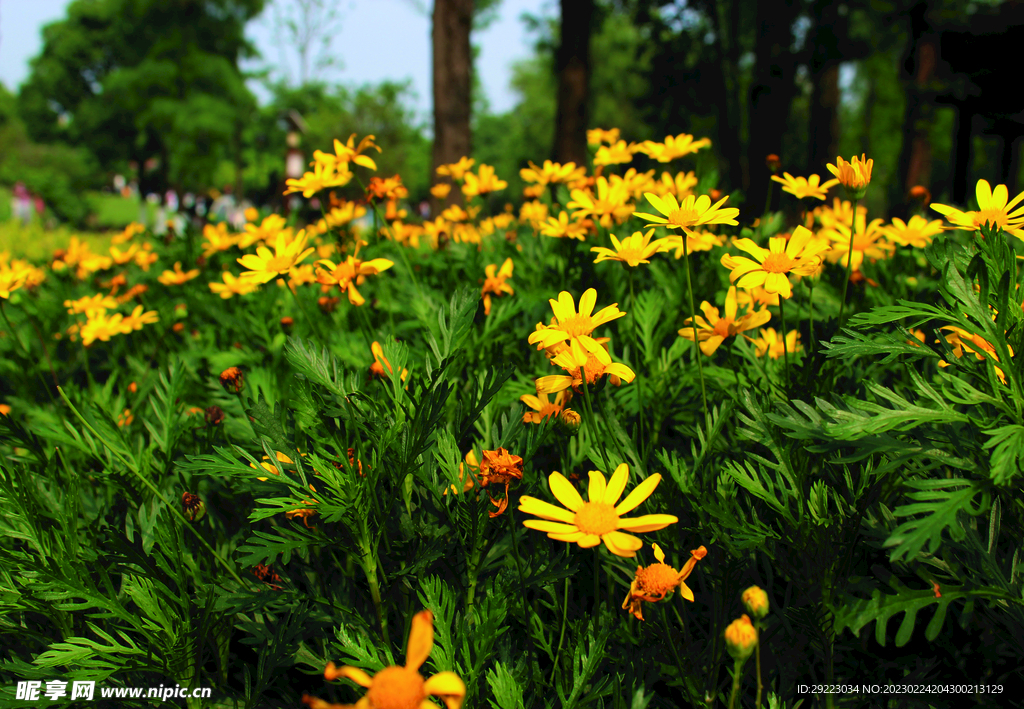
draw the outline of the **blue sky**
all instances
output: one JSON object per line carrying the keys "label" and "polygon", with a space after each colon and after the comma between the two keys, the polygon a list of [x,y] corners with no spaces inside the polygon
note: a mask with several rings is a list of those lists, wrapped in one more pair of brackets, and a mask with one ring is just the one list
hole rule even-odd
{"label": "blue sky", "polygon": [[[329,70],[322,78],[343,83],[377,83],[386,79],[411,79],[417,96],[416,109],[426,117],[431,109],[430,62],[430,0],[336,0],[341,30],[331,45],[331,52],[341,64],[341,68]],[[519,18],[525,12],[553,17],[558,11],[558,0],[502,0],[498,19],[484,31],[474,34],[473,41],[482,48],[478,66],[484,89],[492,111],[503,112],[514,107],[516,97],[509,89],[512,62],[530,56],[532,40]],[[0,82],[13,91],[27,77],[29,60],[41,49],[41,29],[45,24],[64,18],[69,0],[0,0]],[[248,62],[243,67],[253,69],[263,66],[279,67],[282,62],[281,51],[274,41],[273,11],[269,8],[248,26],[247,33],[263,56],[262,61]],[[298,60],[295,51],[286,51],[283,60],[297,77]],[[274,0],[285,7],[290,0]],[[263,93],[253,86],[258,96]]]}

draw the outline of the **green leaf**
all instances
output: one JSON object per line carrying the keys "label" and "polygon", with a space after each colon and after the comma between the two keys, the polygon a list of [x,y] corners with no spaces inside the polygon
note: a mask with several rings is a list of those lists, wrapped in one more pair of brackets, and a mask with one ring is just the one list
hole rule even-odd
{"label": "green leaf", "polygon": [[907,494],[915,503],[897,507],[892,513],[897,517],[909,517],[913,515],[924,515],[909,519],[894,530],[884,544],[887,548],[894,547],[891,556],[893,563],[902,559],[913,559],[927,545],[929,554],[935,554],[941,545],[942,532],[949,527],[954,538],[963,538],[963,530],[956,516],[962,511],[973,516],[983,513],[988,507],[989,493],[984,492],[982,503],[976,508],[971,506],[975,497],[983,491],[980,483],[963,479],[938,479],[934,480],[911,480],[904,483],[917,491]]}
{"label": "green leaf", "polygon": [[1012,478],[1020,473],[1020,464],[1018,460],[1024,461],[1024,426],[1017,424],[1011,424],[983,432],[992,437],[982,445],[983,449],[994,449],[991,454],[991,465],[990,476],[997,485],[1007,485]]}
{"label": "green leaf", "polygon": [[523,688],[512,674],[505,663],[499,661],[494,663],[493,667],[486,672],[486,680],[495,698],[488,700],[493,709],[524,709]]}

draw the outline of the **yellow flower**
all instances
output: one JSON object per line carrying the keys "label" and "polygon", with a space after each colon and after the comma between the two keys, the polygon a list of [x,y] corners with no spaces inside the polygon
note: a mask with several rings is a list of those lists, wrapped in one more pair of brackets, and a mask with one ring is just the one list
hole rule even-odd
{"label": "yellow flower", "polygon": [[[683,257],[685,253],[692,253],[698,251],[708,251],[717,246],[722,246],[725,241],[725,237],[705,231],[700,232],[688,231],[681,235],[672,233],[663,239],[664,245],[663,250],[676,249],[675,258],[679,259]],[[684,252],[683,238],[686,238],[686,247]]]}
{"label": "yellow flower", "polygon": [[699,182],[694,171],[688,172],[678,172],[674,178],[667,172],[662,173],[661,180],[652,182],[651,187],[651,191],[660,196],[667,194],[673,194],[679,199],[683,199],[691,194]]}
{"label": "yellow flower", "polygon": [[523,181],[529,183],[536,183],[542,185],[565,183],[583,178],[586,173],[586,166],[577,167],[573,161],[563,165],[545,159],[543,167],[539,167],[532,162],[529,162],[530,167],[521,169],[520,174]]}
{"label": "yellow flower", "polygon": [[96,340],[109,341],[110,337],[121,333],[121,321],[124,317],[120,314],[113,314],[108,316],[104,308],[87,311],[87,322],[81,326],[79,333],[82,338],[83,345],[88,347]]}
{"label": "yellow flower", "polygon": [[617,128],[606,130],[596,129],[587,130],[587,139],[588,145],[600,145],[601,143],[614,144],[619,140],[620,134],[620,130]]}
{"label": "yellow flower", "polygon": [[637,212],[633,214],[670,229],[679,228],[689,232],[693,227],[712,224],[739,224],[735,219],[740,210],[733,208],[719,209],[727,201],[728,195],[712,205],[710,197],[706,195],[697,196],[689,195],[680,204],[672,193],[661,197],[653,193],[645,193],[645,196],[654,208],[664,216],[660,216]]}
{"label": "yellow flower", "polygon": [[430,188],[431,194],[436,198],[442,200],[447,197],[451,190],[451,184],[445,183],[439,183]]}
{"label": "yellow flower", "polygon": [[682,597],[689,601],[694,602],[693,592],[684,582],[692,572],[697,562],[706,556],[708,550],[703,546],[690,552],[691,556],[680,572],[665,563],[665,555],[657,543],[653,547],[655,557],[658,563],[652,564],[645,568],[638,566],[635,577],[631,584],[629,592],[622,605],[623,610],[628,609],[638,620],[643,621],[641,602],[657,602],[662,600],[678,586]]}
{"label": "yellow flower", "polygon": [[844,161],[842,157],[837,157],[835,165],[827,164],[827,169],[836,177],[846,190],[848,195],[852,199],[862,198],[870,182],[873,164],[873,160],[867,158],[863,153],[860,158],[854,156],[851,162]]}
{"label": "yellow flower", "polygon": [[92,296],[83,297],[76,300],[65,300],[63,304],[66,307],[69,314],[75,314],[84,313],[90,310],[101,309],[115,309],[118,304],[116,299],[110,295],[100,294]]}
{"label": "yellow flower", "polygon": [[1000,183],[993,190],[984,178],[976,184],[976,195],[979,207],[977,211],[963,212],[952,207],[940,204],[932,204],[931,208],[945,216],[957,229],[975,231],[987,223],[997,226],[1004,231],[1024,240],[1024,206],[1011,212],[1024,198],[1024,191],[1008,202],[1008,188]]}
{"label": "yellow flower", "polygon": [[665,249],[668,245],[666,238],[651,243],[651,239],[654,233],[654,229],[650,229],[645,235],[638,231],[620,242],[614,234],[610,234],[614,250],[603,247],[593,247],[589,250],[599,254],[594,262],[597,263],[608,260],[614,260],[622,262],[631,267],[635,267],[642,263],[649,263],[649,257]]}
{"label": "yellow flower", "polygon": [[[266,471],[276,475],[280,475],[277,466],[269,462],[269,457],[264,455],[260,464]],[[275,451],[276,458],[279,463],[294,465],[294,461],[290,457],[279,451]],[[258,477],[257,480],[262,481],[268,481],[267,477]],[[253,463],[249,463],[249,466],[257,470],[259,470]],[[306,454],[300,453],[305,458]]]}
{"label": "yellow flower", "polygon": [[603,146],[598,149],[594,159],[594,166],[601,166],[628,163],[633,160],[633,156],[636,151],[636,145],[627,146],[624,140],[620,140],[613,145]]}
{"label": "yellow flower", "polygon": [[578,314],[572,295],[566,291],[560,292],[558,300],[548,299],[557,322],[532,333],[527,340],[531,344],[540,343],[540,347],[548,348],[570,340],[593,341],[590,335],[600,325],[625,316],[627,314],[619,310],[616,303],[604,308],[595,315],[593,311],[597,297],[597,291],[591,287],[583,293],[580,299]]}
{"label": "yellow flower", "polygon": [[184,272],[181,267],[181,262],[175,262],[173,271],[169,270],[165,270],[158,278],[159,282],[165,285],[181,285],[197,277],[200,273],[199,269],[194,269]]}
{"label": "yellow flower", "polygon": [[[381,258],[363,261],[351,254],[345,261],[336,265],[332,260],[322,259],[316,262],[318,267],[316,272],[317,280],[320,284],[330,286],[337,285],[342,292],[347,292],[350,303],[357,306],[362,305],[365,301],[355,286],[364,283],[366,275],[376,275],[394,265],[392,261]],[[319,268],[321,265],[327,268]]]}
{"label": "yellow flower", "polygon": [[571,201],[566,205],[568,209],[574,209],[573,218],[579,220],[585,217],[592,217],[597,220],[606,228],[611,228],[613,219],[619,223],[624,222],[632,212],[633,208],[629,203],[630,195],[624,184],[620,182],[613,187],[604,176],[596,177],[597,197],[595,201],[593,193],[587,190],[575,189],[570,192]]}
{"label": "yellow flower", "polygon": [[110,256],[115,264],[119,265],[123,265],[133,260],[140,248],[138,244],[131,244],[127,250],[123,252],[116,246],[111,246],[109,250]]}
{"label": "yellow flower", "polygon": [[153,324],[159,321],[159,317],[158,312],[154,310],[143,312],[144,309],[142,305],[137,305],[133,310],[133,312],[121,321],[121,330],[123,334],[127,334],[133,331],[140,330],[147,324]]}
{"label": "yellow flower", "polygon": [[750,239],[744,238],[734,241],[735,246],[753,256],[755,260],[744,257],[736,257],[726,254],[721,259],[722,266],[732,269],[729,280],[741,288],[751,288],[761,286],[769,293],[779,293],[785,298],[792,297],[792,287],[786,274],[792,273],[803,276],[813,275],[820,264],[820,254],[829,248],[826,241],[814,238],[812,232],[799,225],[788,240],[783,237],[771,237],[768,250],[758,246]]}
{"label": "yellow flower", "polygon": [[539,227],[539,233],[542,235],[559,238],[573,238],[584,242],[592,224],[591,220],[570,221],[568,213],[562,210],[557,219],[553,217],[548,217],[546,222]]}
{"label": "yellow flower", "polygon": [[10,405],[6,404],[0,404],[0,415],[8,416],[12,410]]}
{"label": "yellow flower", "polygon": [[592,386],[605,374],[609,375],[612,385],[617,386],[624,380],[629,384],[635,377],[635,373],[625,365],[613,362],[610,355],[603,345],[588,337],[585,341],[574,339],[570,347],[557,353],[552,357],[551,362],[563,368],[567,375],[550,375],[539,378],[535,385],[538,392],[551,393],[562,391],[571,386],[578,389],[583,383],[583,374],[580,367],[585,371],[587,384]]}
{"label": "yellow flower", "polygon": [[934,220],[930,222],[925,218],[919,215],[913,215],[907,223],[898,218],[893,218],[891,226],[885,227],[883,231],[888,238],[901,245],[922,248],[931,243],[932,237],[943,231],[941,220]]}
{"label": "yellow flower", "polygon": [[333,142],[335,150],[335,155],[326,154],[318,150],[314,152],[314,159],[317,163],[321,163],[332,170],[339,164],[343,166],[341,171],[348,172],[347,164],[351,162],[373,170],[377,169],[375,162],[369,157],[362,154],[366,149],[373,148],[381,152],[381,148],[374,144],[375,135],[368,135],[361,140],[358,146],[354,146],[355,132],[349,138],[346,144],[335,138]]}
{"label": "yellow flower", "polygon": [[[697,336],[701,351],[708,356],[712,355],[726,338],[762,326],[770,320],[771,315],[767,309],[749,310],[743,315],[737,318],[738,310],[736,287],[732,285],[727,293],[724,317],[719,315],[719,309],[704,301],[700,306],[705,317],[696,316]],[[693,318],[687,318],[684,322],[685,327],[677,331],[681,337],[693,341],[694,335]]]}
{"label": "yellow flower", "polygon": [[111,243],[115,245],[119,245],[131,240],[135,234],[140,234],[145,232],[145,226],[136,222],[134,222],[125,227],[122,233],[116,235],[111,238]]}
{"label": "yellow flower", "polygon": [[219,294],[222,299],[227,299],[231,298],[235,295],[246,295],[254,291],[258,288],[259,284],[251,279],[237,278],[227,270],[222,273],[223,283],[210,282],[209,287],[212,292]]}
{"label": "yellow flower", "polygon": [[[371,342],[371,352],[374,358],[374,362],[370,367],[370,378],[376,376],[382,379],[390,378],[393,373],[392,367],[390,363],[384,355],[382,347],[378,341]],[[403,369],[399,379],[403,382],[407,379],[408,373],[407,367]],[[387,371],[385,375],[385,367]]]}
{"label": "yellow flower", "polygon": [[143,269],[143,271],[148,272],[151,265],[155,263],[159,258],[157,254],[151,250],[151,246],[146,242],[143,246],[143,250],[137,253],[135,260],[136,265]]}
{"label": "yellow flower", "polygon": [[620,530],[642,533],[660,530],[679,520],[673,515],[651,514],[629,519],[621,518],[645,501],[660,483],[661,475],[656,473],[640,483],[621,503],[617,503],[626,486],[629,473],[628,465],[624,463],[617,467],[608,482],[600,471],[589,471],[588,502],[584,501],[572,484],[560,472],[552,472],[548,479],[551,492],[567,510],[529,496],[521,496],[519,511],[542,518],[524,521],[524,527],[545,532],[552,540],[578,543],[581,548],[592,548],[603,542],[609,551],[618,556],[632,558],[642,546],[641,540]]}
{"label": "yellow flower", "polygon": [[258,242],[272,243],[276,238],[278,234],[285,230],[286,220],[282,216],[275,214],[269,214],[258,227],[255,223],[246,223],[244,233],[236,236],[228,236],[226,223],[219,223],[216,229],[210,225],[204,226],[204,237],[212,243],[220,243],[225,246],[216,250],[223,250],[233,241],[243,250]]}
{"label": "yellow flower", "polygon": [[346,162],[340,164],[341,170],[336,172],[333,166],[329,166],[322,162],[318,161],[314,164],[314,172],[305,172],[301,179],[286,179],[287,190],[282,194],[286,195],[302,191],[303,197],[308,198],[325,189],[332,187],[344,186],[350,182],[354,175],[348,170]]}
{"label": "yellow flower", "polygon": [[725,629],[725,638],[728,651],[734,659],[745,660],[752,654],[758,642],[758,633],[745,613]]}
{"label": "yellow flower", "polygon": [[[423,610],[413,617],[406,653],[406,664],[402,666],[390,666],[376,673],[372,678],[363,670],[349,665],[337,669],[332,661],[327,666],[323,676],[329,681],[344,677],[367,689],[366,695],[355,704],[351,709],[426,709],[434,706],[426,697],[431,696],[440,696],[448,709],[460,709],[466,692],[465,684],[454,672],[446,671],[438,673],[425,681],[418,671],[430,654],[433,644],[433,616],[430,610]],[[302,701],[312,709],[333,709],[344,705],[333,705],[305,694]]]}
{"label": "yellow flower", "polygon": [[800,177],[794,177],[785,171],[781,178],[776,175],[772,175],[771,179],[782,184],[782,190],[802,199],[811,197],[824,200],[829,189],[839,183],[839,179],[833,179],[819,185],[820,175],[814,174],[810,178]]}
{"label": "yellow flower", "polygon": [[[999,358],[993,345],[979,335],[971,333],[961,328],[952,325],[939,328],[943,330],[949,330],[952,334],[945,336],[946,341],[953,346],[954,354],[958,359],[963,356],[964,350],[975,355],[976,360],[985,360],[986,354],[999,363]],[[1005,374],[1001,368],[996,366],[995,371],[1002,384],[1006,384]],[[944,368],[949,364],[941,359],[938,364]],[[1008,351],[1011,357],[1015,356],[1013,350],[1008,344]],[[936,343],[941,342],[936,339]]]}
{"label": "yellow flower", "polygon": [[472,167],[475,163],[474,159],[463,156],[457,163],[442,165],[437,168],[437,175],[449,176],[454,180],[459,181],[463,180],[465,175]]}
{"label": "yellow flower", "polygon": [[250,207],[244,210],[243,215],[246,221],[251,223],[256,221],[259,217],[260,213],[259,210],[254,207]]}
{"label": "yellow flower", "polygon": [[254,283],[266,283],[281,274],[288,273],[292,267],[298,264],[314,251],[314,247],[305,248],[308,238],[304,231],[300,231],[294,240],[288,242],[284,233],[278,233],[273,253],[265,246],[257,247],[257,254],[247,254],[235,261],[249,270],[243,273],[241,278]]}
{"label": "yellow flower", "polygon": [[462,187],[463,193],[468,197],[473,197],[504,189],[508,186],[507,182],[497,178],[493,167],[485,164],[480,164],[477,175],[470,172],[465,173],[465,183]]}
{"label": "yellow flower", "polygon": [[521,222],[528,223],[536,229],[538,225],[544,222],[548,217],[548,206],[537,200],[524,202],[520,209],[520,213],[519,218]]}
{"label": "yellow flower", "polygon": [[666,163],[689,154],[695,153],[701,148],[711,146],[711,141],[707,138],[703,138],[697,141],[693,141],[693,136],[688,134],[680,134],[676,136],[666,136],[664,143],[658,143],[649,140],[642,143],[637,147],[637,151],[645,154],[659,162]]}
{"label": "yellow flower", "polygon": [[553,402],[549,402],[547,392],[539,392],[536,396],[528,394],[522,395],[519,399],[524,403],[534,411],[527,411],[523,416],[523,423],[530,423],[539,424],[550,417],[559,415],[572,399],[572,392],[567,388],[557,393]]}
{"label": "yellow flower", "polygon": [[778,293],[770,293],[760,286],[757,286],[749,289],[739,289],[737,292],[737,303],[742,306],[747,306],[750,308],[757,306],[779,306],[780,297]]}
{"label": "yellow flower", "polygon": [[840,263],[845,269],[852,256],[852,271],[858,271],[865,257],[874,260],[887,258],[894,253],[896,247],[885,240],[886,230],[882,227],[883,219],[875,219],[865,226],[863,217],[858,217],[858,228],[853,238],[852,253],[850,247],[851,228],[845,224],[837,223],[832,229],[822,230],[819,235],[831,240],[831,249],[825,256],[830,262]]}
{"label": "yellow flower", "polygon": [[513,263],[511,258],[507,258],[496,274],[497,264],[490,264],[485,267],[486,278],[482,290],[482,297],[485,311],[485,315],[489,315],[491,304],[491,294],[498,296],[505,294],[514,294],[513,289],[505,281],[512,276],[513,268]]}
{"label": "yellow flower", "polygon": [[771,359],[778,359],[784,356],[785,352],[794,353],[800,351],[798,330],[790,330],[785,337],[785,344],[774,328],[764,328],[759,331],[759,335],[757,339],[746,337],[755,345],[755,355],[760,358],[767,353]]}

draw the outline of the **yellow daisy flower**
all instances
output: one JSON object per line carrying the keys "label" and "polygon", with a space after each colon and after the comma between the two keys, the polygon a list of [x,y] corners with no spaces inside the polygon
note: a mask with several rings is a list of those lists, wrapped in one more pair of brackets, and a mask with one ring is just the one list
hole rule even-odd
{"label": "yellow daisy flower", "polygon": [[863,217],[859,217],[857,230],[853,240],[851,253],[851,227],[838,222],[832,229],[822,230],[819,235],[831,241],[831,249],[825,256],[831,263],[840,263],[845,269],[852,257],[852,271],[858,271],[865,257],[873,261],[890,257],[895,251],[895,246],[884,239],[888,232],[882,227],[883,219],[875,219],[865,226]]}
{"label": "yellow daisy flower", "polygon": [[511,258],[506,258],[499,271],[496,264],[488,264],[485,268],[486,279],[482,288],[482,293],[485,315],[489,315],[491,304],[491,294],[498,296],[505,294],[514,294],[514,290],[506,282],[512,275],[514,265]]}
{"label": "yellow daisy flower", "polygon": [[565,206],[569,209],[574,209],[573,219],[580,220],[586,217],[591,217],[599,221],[606,229],[612,226],[613,221],[620,223],[629,217],[633,209],[632,205],[628,204],[630,197],[629,191],[621,181],[613,185],[604,176],[596,177],[597,196],[588,190],[575,189],[570,192],[571,201]]}
{"label": "yellow daisy flower", "polygon": [[169,270],[165,270],[158,278],[159,282],[165,285],[181,285],[197,277],[200,273],[199,269],[192,269],[186,272],[182,271],[181,262],[175,262],[173,271]]}
{"label": "yellow daisy flower", "polygon": [[361,260],[351,254],[345,261],[336,265],[332,260],[322,259],[317,261],[318,268],[316,272],[317,280],[320,284],[330,286],[337,285],[342,292],[346,292],[350,303],[357,306],[361,305],[366,301],[355,287],[364,283],[366,275],[376,275],[383,271],[391,268],[395,264],[387,259],[379,258],[366,261]]}
{"label": "yellow daisy flower", "polygon": [[589,250],[598,254],[594,262],[598,263],[608,260],[614,260],[622,262],[631,267],[635,267],[642,263],[649,263],[649,257],[665,249],[668,245],[666,239],[661,239],[651,243],[651,239],[654,233],[654,229],[650,229],[645,235],[638,231],[620,242],[614,234],[610,234],[614,250],[603,247],[593,247]]}
{"label": "yellow daisy flower", "polygon": [[698,183],[698,179],[693,171],[688,172],[678,172],[674,178],[669,172],[663,172],[660,180],[653,182],[650,190],[661,197],[667,194],[673,194],[679,199],[683,199],[691,194]]}
{"label": "yellow daisy flower", "polygon": [[808,178],[802,177],[793,177],[789,172],[784,172],[781,178],[776,175],[771,176],[772,180],[783,184],[782,190],[791,194],[800,199],[813,198],[825,200],[828,190],[839,183],[839,179],[832,179],[820,184],[820,176],[816,174],[812,175]]}
{"label": "yellow daisy flower", "polygon": [[360,668],[349,666],[336,668],[333,662],[329,663],[324,672],[325,679],[329,681],[339,678],[346,678],[367,689],[367,694],[354,705],[334,705],[308,695],[303,695],[303,702],[311,709],[339,709],[343,706],[355,709],[424,709],[435,706],[428,699],[429,695],[441,697],[448,709],[460,709],[466,692],[465,683],[452,671],[443,671],[426,680],[420,675],[419,670],[430,654],[433,646],[433,614],[427,609],[416,614],[413,618],[406,651],[406,662],[404,666],[390,666],[378,672],[372,677]]}
{"label": "yellow daisy flower", "polygon": [[637,212],[633,214],[670,229],[678,228],[688,232],[694,227],[712,224],[739,224],[734,218],[739,215],[739,210],[734,208],[719,209],[727,201],[728,195],[712,205],[710,197],[706,195],[697,196],[689,195],[680,204],[672,193],[661,196],[649,192],[644,195],[651,204],[662,216]]}
{"label": "yellow daisy flower", "polygon": [[465,175],[465,182],[461,189],[466,197],[472,197],[486,194],[506,188],[508,183],[497,178],[493,167],[485,164],[481,164],[478,170],[478,175],[468,171]]}
{"label": "yellow daisy flower", "polygon": [[298,264],[314,251],[314,247],[305,248],[309,237],[304,231],[300,231],[294,240],[288,241],[285,234],[281,233],[277,234],[273,253],[265,246],[257,247],[257,254],[247,254],[235,261],[249,270],[243,273],[241,278],[256,283],[266,283],[278,276],[289,272],[293,266]]}
{"label": "yellow daisy flower", "polygon": [[470,159],[464,155],[457,163],[442,165],[437,168],[437,175],[449,176],[454,180],[459,181],[463,180],[465,175],[472,167],[475,163],[475,159]]}
{"label": "yellow daisy flower", "polygon": [[370,148],[374,148],[381,152],[381,148],[374,144],[375,135],[368,135],[361,140],[358,146],[353,145],[356,133],[352,133],[344,145],[339,139],[334,139],[333,143],[335,150],[335,155],[326,154],[318,150],[314,152],[314,158],[317,163],[321,163],[333,171],[338,164],[342,165],[342,172],[348,172],[347,164],[351,162],[376,171],[376,164],[370,157],[362,153]]}
{"label": "yellow daisy flower", "polygon": [[523,416],[523,423],[530,423],[539,424],[550,417],[559,415],[572,399],[572,391],[567,388],[556,394],[554,401],[549,401],[547,392],[538,392],[536,396],[528,394],[522,395],[519,399],[524,403],[534,411],[527,411]]}
{"label": "yellow daisy flower", "polygon": [[844,161],[842,157],[837,157],[835,165],[831,164],[826,165],[827,169],[836,177],[846,190],[848,195],[852,199],[862,198],[870,182],[873,164],[873,160],[867,158],[863,153],[860,158],[854,156],[851,162]]}
{"label": "yellow daisy flower", "polygon": [[246,295],[254,291],[259,287],[259,283],[250,279],[238,278],[229,272],[225,270],[222,274],[223,279],[223,283],[209,282],[209,287],[212,292],[219,294],[222,299],[227,299],[231,298],[235,295]]}
{"label": "yellow daisy flower", "polygon": [[633,160],[633,156],[636,151],[636,145],[627,145],[624,140],[620,140],[613,145],[603,146],[598,149],[594,159],[594,167],[601,166],[628,163]]}
{"label": "yellow daisy flower", "polygon": [[741,288],[750,288],[761,286],[770,293],[778,293],[788,300],[792,295],[792,288],[787,274],[791,273],[802,276],[813,275],[820,264],[820,254],[828,250],[828,241],[815,239],[813,233],[799,225],[788,240],[783,237],[771,237],[768,250],[758,246],[750,238],[742,238],[734,241],[735,246],[753,256],[755,260],[725,254],[721,260],[722,265],[732,270],[729,276],[730,282]]}
{"label": "yellow daisy flower", "polygon": [[621,518],[645,501],[660,483],[661,475],[656,473],[640,483],[621,503],[617,503],[627,484],[629,472],[628,464],[623,463],[617,467],[608,482],[600,471],[589,471],[588,502],[584,501],[572,484],[560,472],[552,472],[548,479],[551,492],[567,510],[529,496],[522,496],[518,510],[542,518],[538,520],[525,520],[523,526],[545,532],[552,540],[579,543],[580,548],[592,548],[603,542],[609,551],[615,555],[630,558],[643,546],[641,540],[620,530],[642,533],[660,530],[679,520],[673,515],[651,514],[629,519]]}
{"label": "yellow daisy flower", "polygon": [[944,215],[954,228],[962,230],[975,231],[987,223],[997,226],[1004,231],[1024,240],[1024,206],[1012,211],[1024,198],[1024,192],[1019,193],[1013,200],[1008,201],[1008,188],[1001,184],[992,189],[988,182],[983,179],[976,184],[976,195],[979,207],[977,211],[964,212],[950,206],[939,204],[930,204],[931,208]]}
{"label": "yellow daisy flower", "polygon": [[711,146],[711,141],[707,138],[703,138],[697,141],[693,141],[693,136],[688,134],[680,134],[676,136],[666,136],[664,143],[658,143],[648,140],[637,146],[637,151],[645,154],[659,162],[666,163],[689,154],[695,153],[701,148]]}
{"label": "yellow daisy flower", "polygon": [[620,129],[614,128],[607,130],[599,129],[595,129],[587,130],[587,139],[588,145],[599,145],[603,143],[613,144],[619,141],[620,133]]}
{"label": "yellow daisy flower", "polygon": [[317,193],[325,189],[347,185],[354,176],[347,168],[347,163],[340,163],[341,170],[336,172],[333,166],[329,166],[317,160],[314,165],[314,172],[305,172],[301,179],[286,179],[287,190],[282,194],[287,195],[298,192],[302,193],[305,198],[311,198]]}
{"label": "yellow daisy flower", "polygon": [[930,221],[919,215],[913,215],[907,223],[898,218],[893,218],[891,226],[884,228],[884,233],[890,239],[900,245],[923,248],[930,244],[933,237],[943,231],[941,219]]}
{"label": "yellow daisy flower", "polygon": [[577,167],[574,161],[563,165],[545,159],[543,167],[539,167],[531,161],[528,168],[521,169],[520,174],[523,181],[529,183],[535,183],[545,186],[551,184],[566,183],[580,179],[586,175],[586,167]]}
{"label": "yellow daisy flower", "polygon": [[[712,355],[726,338],[765,325],[770,319],[772,314],[765,308],[758,310],[749,310],[743,315],[738,317],[738,307],[736,286],[731,286],[728,291],[725,303],[725,314],[721,317],[719,309],[704,300],[700,307],[705,317],[695,316],[697,335],[701,351],[708,356]],[[685,327],[677,331],[681,337],[693,341],[694,335],[693,318],[687,318],[684,322]]]}
{"label": "yellow daisy flower", "polygon": [[[710,251],[713,247],[725,245],[725,237],[705,231],[700,232],[688,231],[682,235],[676,234],[670,234],[661,241],[665,241],[664,251],[675,249],[675,256],[677,260],[683,257],[685,253],[691,253],[699,251]],[[683,238],[686,238],[686,248],[684,252]]]}
{"label": "yellow daisy flower", "polygon": [[145,324],[156,324],[159,320],[159,316],[157,311],[153,310],[143,312],[144,309],[142,305],[137,305],[131,314],[123,318],[121,322],[121,330],[123,334],[127,334],[133,331],[141,330]]}
{"label": "yellow daisy flower", "polygon": [[540,347],[546,348],[575,339],[593,341],[590,335],[600,325],[625,316],[627,314],[619,310],[616,303],[606,307],[597,313],[593,314],[598,292],[591,287],[583,293],[580,299],[578,313],[572,295],[566,291],[560,292],[558,300],[548,299],[557,322],[531,333],[528,339],[529,344],[540,343]]}
{"label": "yellow daisy flower", "polygon": [[578,221],[571,221],[567,212],[561,211],[557,219],[549,216],[544,224],[540,224],[539,231],[541,235],[559,238],[573,238],[584,242],[592,224],[590,220],[585,219]]}
{"label": "yellow daisy flower", "polygon": [[801,348],[798,341],[800,336],[797,330],[790,330],[785,337],[784,343],[779,334],[774,328],[761,328],[756,339],[745,335],[746,338],[754,344],[756,357],[761,357],[766,354],[773,359],[778,359],[784,356],[785,352],[794,353],[798,352]]}
{"label": "yellow daisy flower", "polygon": [[115,309],[118,304],[116,299],[110,295],[101,294],[91,296],[83,297],[76,300],[65,300],[63,304],[67,309],[68,313],[74,315],[97,309]]}
{"label": "yellow daisy flower", "polygon": [[534,384],[539,393],[556,393],[572,387],[578,391],[583,384],[582,368],[585,372],[588,386],[596,384],[606,373],[612,385],[618,387],[623,379],[629,384],[635,377],[635,373],[626,365],[613,362],[610,355],[603,345],[593,340],[585,344],[575,339],[570,347],[555,354],[551,359],[551,363],[562,367],[568,373],[564,375],[552,375],[541,377]]}

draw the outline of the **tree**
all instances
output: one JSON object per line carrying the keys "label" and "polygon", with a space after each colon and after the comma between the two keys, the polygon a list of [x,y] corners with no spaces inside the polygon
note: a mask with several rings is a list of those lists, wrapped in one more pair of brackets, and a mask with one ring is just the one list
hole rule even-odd
{"label": "tree", "polygon": [[559,47],[555,55],[555,72],[558,79],[557,106],[553,155],[555,160],[562,163],[573,162],[579,165],[585,164],[588,156],[586,134],[588,122],[590,96],[591,64],[590,47],[595,11],[595,0],[561,0],[561,27]]}
{"label": "tree", "polygon": [[324,70],[338,64],[337,59],[329,54],[334,37],[340,30],[340,20],[335,0],[288,0],[288,11],[281,11],[281,0],[272,4],[276,26],[284,28],[285,32],[275,34],[275,41],[281,53],[281,64],[290,82],[292,77],[287,73],[286,48],[294,48],[299,57],[298,85],[304,85],[308,82],[319,78]]}
{"label": "tree", "polygon": [[19,108],[33,139],[45,142],[64,141],[90,150],[105,169],[124,169],[130,160],[142,165],[148,158],[158,157],[160,166],[154,175],[140,175],[143,188],[158,190],[174,184],[180,188],[202,188],[223,159],[237,159],[240,153],[239,134],[256,109],[256,100],[246,87],[238,65],[239,58],[256,54],[244,37],[244,24],[261,11],[265,0],[75,0],[68,7],[68,18],[44,27],[42,52],[32,60],[30,75],[19,96]]}
{"label": "tree", "polygon": [[[473,20],[474,0],[435,0],[432,19],[433,105],[434,131],[432,182],[439,180],[436,171],[438,166],[455,162],[471,153],[471,97],[472,65],[470,36]],[[461,200],[461,193],[453,189],[446,202],[451,203]]]}

